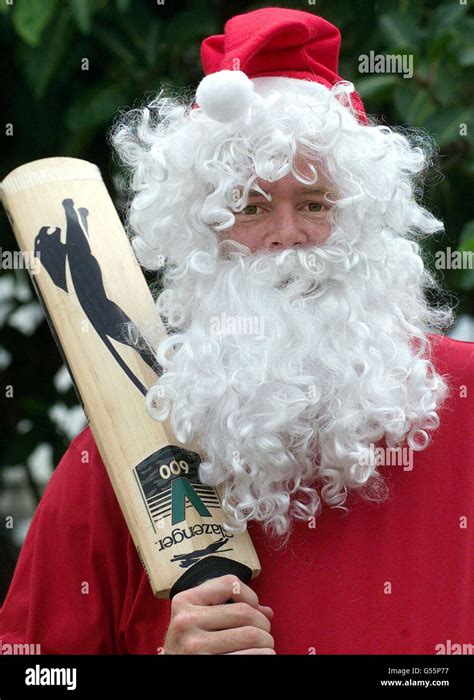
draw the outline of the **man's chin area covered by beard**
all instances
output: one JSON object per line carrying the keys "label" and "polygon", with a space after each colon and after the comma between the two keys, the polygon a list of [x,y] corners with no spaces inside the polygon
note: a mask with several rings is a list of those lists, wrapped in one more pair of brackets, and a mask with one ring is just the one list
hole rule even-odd
{"label": "man's chin area covered by beard", "polygon": [[418,257],[410,242],[381,231],[352,245],[342,230],[336,230],[326,243],[271,252],[250,250],[237,242],[225,239],[220,243],[217,261],[203,252],[190,254],[187,277],[169,284],[158,299],[157,309],[179,329],[160,344],[156,359],[166,370],[147,396],[148,407],[155,419],[169,418],[175,435],[183,443],[194,440],[204,460],[199,470],[202,482],[215,486],[223,485],[223,506],[230,531],[243,532],[249,519],[262,521],[266,529],[284,544],[290,534],[292,518],[306,520],[320,513],[323,501],[334,507],[343,507],[349,489],[362,489],[369,497],[382,498],[385,491],[382,476],[369,456],[370,448],[384,439],[387,446],[395,446],[406,437],[413,450],[427,446],[427,430],[438,426],[436,407],[445,392],[445,385],[412,337],[423,341],[424,335],[416,325],[417,305],[422,304],[422,277]]}
{"label": "man's chin area covered by beard", "polygon": [[[220,487],[228,532],[243,533],[250,519],[261,522],[266,532],[284,544],[295,520],[306,520],[320,513],[323,505],[343,508],[350,492],[379,500],[385,493],[383,471],[369,457],[377,443],[423,450],[431,440],[428,432],[439,427],[438,409],[450,388],[433,366],[427,332],[442,330],[452,322],[451,309],[430,307],[424,291],[440,286],[424,266],[418,240],[442,229],[442,224],[417,202],[416,178],[431,160],[429,145],[380,125],[361,126],[328,88],[314,84],[314,97],[275,93],[238,122],[222,125],[170,96],[158,97],[148,108],[126,115],[114,130],[113,144],[133,173],[131,185],[136,194],[128,213],[135,251],[142,265],[157,270],[166,262],[156,303],[169,335],[152,346],[163,373],[147,394],[148,413],[157,420],[167,420],[178,442],[194,445],[201,455],[200,478],[206,484]],[[274,230],[263,224],[237,240],[233,233],[237,210],[243,213],[256,177],[274,186],[273,210],[262,198],[263,210],[276,221],[285,216],[285,232],[291,231],[291,216],[300,223],[293,243],[288,236],[274,253]],[[305,221],[319,220],[320,212],[291,206],[280,181],[291,176],[306,186],[327,184],[334,192],[328,236],[313,237]],[[241,244],[256,233],[271,243],[263,248]],[[309,180],[297,165],[300,154],[308,166]]]}

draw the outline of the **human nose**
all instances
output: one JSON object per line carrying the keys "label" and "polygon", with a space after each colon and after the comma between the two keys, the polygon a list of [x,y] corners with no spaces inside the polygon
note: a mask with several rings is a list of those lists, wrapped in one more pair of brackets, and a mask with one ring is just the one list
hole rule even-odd
{"label": "human nose", "polygon": [[289,211],[276,211],[273,221],[269,222],[269,231],[265,238],[265,246],[270,249],[285,248],[291,247],[297,245],[305,245],[307,241],[307,236],[301,227],[302,224],[296,220],[295,212]]}

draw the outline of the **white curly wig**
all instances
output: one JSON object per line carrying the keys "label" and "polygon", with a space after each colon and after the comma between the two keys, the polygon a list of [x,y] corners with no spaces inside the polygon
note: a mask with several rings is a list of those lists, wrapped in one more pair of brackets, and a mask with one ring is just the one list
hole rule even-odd
{"label": "white curly wig", "polygon": [[[424,132],[394,130],[370,120],[368,126],[357,123],[346,91],[298,80],[255,78],[255,89],[261,97],[241,117],[229,123],[218,123],[193,105],[193,96],[164,90],[147,106],[122,113],[109,133],[110,142],[129,171],[127,225],[138,260],[149,270],[160,270],[163,289],[155,302],[167,325],[168,337],[153,350],[164,371],[147,396],[148,411],[157,420],[169,418],[178,441],[197,440],[203,459],[199,474],[204,483],[223,486],[223,504],[228,532],[244,532],[248,520],[261,521],[267,531],[287,541],[293,519],[307,520],[321,511],[322,503],[343,508],[350,488],[369,499],[382,500],[388,494],[380,470],[366,459],[370,446],[383,440],[389,448],[407,443],[414,450],[425,449],[431,439],[427,433],[440,425],[437,410],[450,391],[447,380],[432,365],[428,333],[446,330],[454,320],[450,305],[430,305],[425,290],[441,291],[439,284],[423,264],[419,240],[442,230],[444,225],[421,205],[422,174],[433,161],[434,148]],[[323,171],[334,185],[335,196],[330,211],[331,235],[324,245],[253,253],[245,246],[225,239],[257,178],[275,182],[289,173],[305,184],[313,184]],[[210,325],[223,314],[230,319],[257,318],[265,332],[259,337],[233,328],[214,334]],[[295,160],[302,154],[315,176],[307,181],[297,169]]]}

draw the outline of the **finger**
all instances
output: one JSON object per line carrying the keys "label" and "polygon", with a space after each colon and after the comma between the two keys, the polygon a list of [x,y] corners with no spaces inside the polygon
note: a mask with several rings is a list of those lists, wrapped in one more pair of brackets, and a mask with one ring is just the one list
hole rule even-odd
{"label": "finger", "polygon": [[249,626],[232,629],[202,633],[200,639],[199,650],[199,654],[204,653],[221,654],[253,648],[274,648],[274,642],[273,637],[265,631]]}
{"label": "finger", "polygon": [[259,605],[259,610],[270,620],[274,617],[274,612],[272,608],[268,606]]}
{"label": "finger", "polygon": [[198,614],[196,625],[199,629],[209,631],[214,631],[230,629],[241,627],[253,626],[263,630],[269,633],[271,628],[271,624],[268,618],[260,611],[245,603],[236,603],[231,605],[220,605],[205,607],[196,607]]}
{"label": "finger", "polygon": [[174,601],[178,604],[178,597],[181,602],[186,602],[195,605],[207,606],[224,604],[227,600],[231,599],[235,602],[245,602],[255,608],[258,608],[259,602],[257,594],[233,574],[228,574],[221,577],[210,579],[195,587],[178,594],[174,597]]}
{"label": "finger", "polygon": [[240,651],[227,652],[225,655],[265,655],[276,655],[275,650],[270,648],[251,648],[253,649],[239,650]]}

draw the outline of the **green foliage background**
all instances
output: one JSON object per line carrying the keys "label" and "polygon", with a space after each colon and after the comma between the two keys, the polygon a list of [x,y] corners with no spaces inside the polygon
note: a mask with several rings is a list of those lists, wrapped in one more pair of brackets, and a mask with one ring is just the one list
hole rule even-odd
{"label": "green foliage background", "polygon": [[[183,0],[179,2],[147,0],[16,0],[10,5],[7,0],[0,3],[0,30],[3,70],[0,78],[2,110],[2,145],[1,179],[17,166],[36,159],[58,155],[76,156],[97,163],[120,212],[125,202],[113,185],[118,165],[113,162],[105,136],[120,108],[132,107],[158,91],[161,82],[196,87],[202,76],[199,57],[200,41],[209,34],[222,33],[224,22],[236,13],[276,4],[319,14],[340,27],[343,36],[339,75],[354,82],[369,112],[380,117],[386,124],[425,128],[436,138],[440,151],[440,167],[429,174],[424,198],[431,211],[445,221],[446,233],[435,238],[424,252],[427,264],[433,267],[433,253],[448,246],[474,252],[474,214],[472,196],[474,185],[474,118],[472,73],[474,62],[474,18],[468,4],[454,0],[445,2],[396,0],[373,2],[365,0],[321,0],[304,2],[256,3],[234,0]],[[39,442],[52,445],[56,465],[70,439],[59,431],[47,412],[58,399],[71,407],[78,403],[73,388],[59,395],[52,378],[63,364],[45,320],[39,323],[33,334],[26,336],[8,322],[23,304],[32,304],[21,293],[0,298],[1,345],[11,356],[11,361],[0,373],[2,421],[0,428],[0,492],[3,466],[24,464]],[[383,54],[409,53],[414,56],[414,77],[408,80],[399,75],[361,75],[358,71],[359,55],[371,52]],[[459,296],[458,313],[474,314],[474,270],[444,272],[444,285]],[[3,209],[0,214],[0,247],[5,251],[18,250]],[[30,286],[26,271],[2,270],[0,280],[10,275]],[[24,419],[31,421],[31,430],[18,434],[17,423]],[[4,397],[4,387],[10,385],[15,389],[13,398]],[[13,135],[6,135],[6,124],[13,124]],[[466,124],[467,135],[460,135],[460,124]],[[83,71],[85,58],[90,68]]]}

